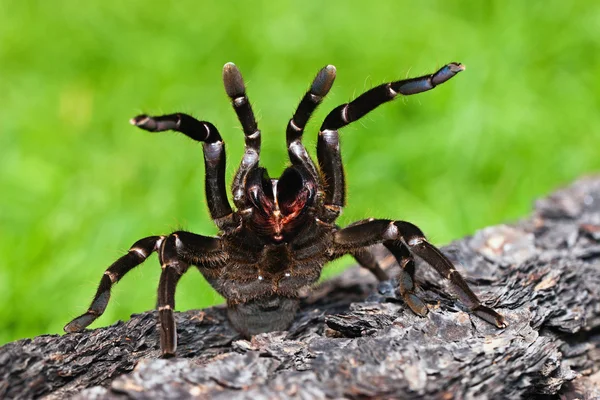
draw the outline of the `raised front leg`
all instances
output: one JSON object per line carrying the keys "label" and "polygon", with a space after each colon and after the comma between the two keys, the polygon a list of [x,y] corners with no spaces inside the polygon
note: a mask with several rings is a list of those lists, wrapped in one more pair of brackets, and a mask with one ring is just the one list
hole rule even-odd
{"label": "raised front leg", "polygon": [[319,176],[315,165],[302,142],[302,137],[305,127],[313,112],[323,100],[330,90],[334,82],[336,70],[334,66],[328,65],[320,70],[307,93],[305,94],[288,124],[286,131],[286,139],[290,160],[293,165],[304,169],[311,175],[314,180],[318,182]]}
{"label": "raised front leg", "polygon": [[[354,253],[359,249],[367,247],[377,243],[384,243],[398,259],[399,263],[407,273],[399,278],[402,285],[399,289],[404,298],[409,298],[408,306],[418,314],[424,314],[416,310],[421,309],[420,300],[413,294],[414,286],[414,281],[411,276],[409,281],[402,282],[415,272],[406,271],[406,267],[410,264],[410,259],[404,254],[400,245],[405,245],[407,249],[427,262],[441,275],[452,283],[461,301],[476,315],[488,322],[500,328],[507,327],[504,318],[491,308],[484,306],[473,292],[449,259],[437,248],[428,242],[420,229],[411,223],[403,221],[381,220],[367,220],[362,223],[350,226],[335,233],[334,240],[336,247],[335,252],[339,254]],[[411,300],[414,296],[414,302],[411,306]]]}
{"label": "raised front leg", "polygon": [[214,125],[205,121],[199,121],[188,115],[180,113],[161,116],[155,116],[139,115],[131,120],[132,124],[142,129],[152,132],[157,132],[171,130],[180,132],[196,141],[203,142],[203,148],[205,164],[205,188],[208,207],[212,218],[216,225],[222,230],[235,226],[236,222],[227,195],[227,190],[225,182],[226,156],[224,143],[218,131]]}
{"label": "raised front leg", "polygon": [[361,118],[379,106],[394,99],[399,95],[410,95],[420,93],[432,89],[438,85],[445,82],[464,69],[464,66],[458,63],[450,63],[433,74],[420,77],[403,80],[382,84],[364,93],[351,102],[338,106],[328,114],[321,127],[318,138],[317,151],[318,163],[325,182],[325,204],[330,212],[329,221],[337,218],[345,204],[346,193],[344,173],[339,144],[339,129]]}
{"label": "raised front leg", "polygon": [[246,93],[246,88],[240,70],[232,63],[226,63],[223,69],[223,79],[226,92],[230,99],[234,109],[242,126],[245,138],[245,151],[242,160],[234,178],[232,186],[234,205],[240,209],[248,208],[245,192],[245,183],[249,173],[257,167],[259,163],[261,143],[261,133],[257,125],[253,111]]}

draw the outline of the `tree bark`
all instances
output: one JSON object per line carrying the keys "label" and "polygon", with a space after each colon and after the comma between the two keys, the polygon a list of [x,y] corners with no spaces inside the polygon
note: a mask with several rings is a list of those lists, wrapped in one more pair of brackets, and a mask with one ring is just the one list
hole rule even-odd
{"label": "tree bark", "polygon": [[[419,263],[417,278],[431,313],[424,318],[415,315],[395,296],[393,281],[377,283],[368,271],[355,267],[320,286],[305,301],[292,327],[288,331],[261,334],[246,342],[228,325],[223,306],[177,313],[179,338],[178,359],[160,360],[155,311],[131,316],[131,320],[77,334],[39,336],[10,343],[0,348],[0,398],[60,398],[72,396],[79,399],[248,398],[255,399],[386,398],[492,399],[535,398],[593,398],[600,395],[600,178],[585,178],[537,202],[532,217],[515,224],[489,227],[443,248],[483,299],[506,317],[509,326],[502,331],[469,314],[463,305],[450,295],[451,289],[425,263]],[[385,250],[377,247],[382,263],[392,270],[398,267]]]}

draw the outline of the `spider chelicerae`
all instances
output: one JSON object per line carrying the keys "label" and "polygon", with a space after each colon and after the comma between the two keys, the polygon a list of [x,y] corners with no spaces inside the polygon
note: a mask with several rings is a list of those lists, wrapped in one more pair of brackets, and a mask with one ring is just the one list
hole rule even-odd
{"label": "spider chelicerae", "polygon": [[336,76],[336,67],[329,65],[320,70],[286,127],[287,148],[291,164],[278,179],[271,179],[259,162],[261,138],[240,71],[232,62],[222,68],[225,90],[241,123],[245,137],[245,152],[232,184],[234,209],[230,206],[225,180],[225,150],[222,138],[214,125],[180,113],[158,116],[139,115],[131,120],[132,125],[151,132],[174,130],[202,143],[205,163],[205,190],[210,215],[220,232],[214,238],[178,230],[166,236],[149,236],[134,243],[127,254],[117,260],[105,272],[89,309],[64,327],[66,332],[76,332],[84,329],[103,313],[109,301],[111,286],[156,251],[162,268],[158,290],[158,308],[161,352],[165,358],[176,354],[177,336],[173,312],[176,284],[191,265],[196,266],[213,288],[227,300],[228,317],[233,327],[245,337],[264,332],[287,329],[295,317],[301,295],[319,279],[324,264],[349,253],[380,280],[388,280],[388,274],[379,265],[371,247],[382,243],[396,259],[400,267],[397,292],[414,313],[425,317],[428,311],[427,305],[415,294],[415,263],[413,254],[421,258],[452,283],[460,299],[475,315],[500,328],[506,327],[504,318],[494,310],[482,304],[448,258],[437,248],[428,242],[420,229],[409,222],[384,219],[366,219],[341,228],[335,222],[346,203],[345,179],[339,144],[339,129],[361,118],[380,105],[400,95],[412,95],[432,89],[465,69],[460,63],[450,63],[430,75],[382,84],[367,91],[352,101],[334,108],[326,117],[319,131],[317,146],[317,167],[301,142],[304,129],[311,115],[329,91]]}

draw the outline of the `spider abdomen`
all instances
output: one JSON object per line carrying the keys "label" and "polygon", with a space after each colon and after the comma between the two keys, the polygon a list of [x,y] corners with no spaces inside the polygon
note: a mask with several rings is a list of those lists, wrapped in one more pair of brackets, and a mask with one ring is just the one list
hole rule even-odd
{"label": "spider abdomen", "polygon": [[322,267],[328,259],[321,254],[306,258],[297,256],[291,245],[287,243],[279,244],[265,244],[252,248],[230,250],[231,256],[225,266],[221,268],[219,273],[210,276],[208,281],[221,295],[227,299],[229,305],[245,303],[270,296],[281,296],[291,298],[298,298],[309,289],[318,281]]}
{"label": "spider abdomen", "polygon": [[272,296],[251,301],[246,303],[233,305],[228,306],[228,317],[233,327],[245,337],[249,337],[256,334],[287,329],[293,321],[299,306],[299,300],[297,299],[278,296]]}
{"label": "spider abdomen", "polygon": [[229,320],[237,331],[247,337],[260,333],[287,329],[292,322],[297,311],[300,299],[318,281],[322,267],[326,260],[322,255],[307,259],[298,259],[289,243],[280,244],[267,244],[255,249],[253,256],[247,258],[248,262],[244,263],[237,260],[235,264],[229,264],[220,277],[210,282],[227,300]]}

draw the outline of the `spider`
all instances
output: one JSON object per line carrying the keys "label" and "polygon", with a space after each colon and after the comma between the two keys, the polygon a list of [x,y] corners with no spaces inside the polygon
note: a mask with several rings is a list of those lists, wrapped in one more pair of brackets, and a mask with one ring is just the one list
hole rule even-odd
{"label": "spider", "polygon": [[111,287],[152,253],[157,252],[162,269],[157,300],[161,351],[163,358],[176,355],[177,337],[174,315],[176,284],[191,265],[196,266],[211,286],[227,300],[227,315],[232,326],[245,337],[265,332],[287,329],[295,318],[301,295],[319,279],[324,264],[349,253],[380,280],[388,280],[388,274],[379,265],[371,249],[374,244],[384,244],[400,265],[397,292],[416,315],[425,316],[428,311],[427,305],[415,293],[415,255],[423,259],[453,284],[461,301],[477,316],[499,328],[507,326],[502,315],[481,303],[449,259],[437,248],[428,242],[421,230],[410,222],[385,219],[366,219],[341,228],[335,222],[345,205],[345,179],[339,144],[339,130],[399,95],[411,95],[431,90],[465,69],[461,63],[449,63],[433,74],[382,84],[367,91],[352,101],[334,108],[325,118],[318,135],[317,151],[318,169],[302,143],[303,131],[311,115],[329,91],[335,79],[336,69],[331,64],[321,69],[287,125],[286,140],[291,165],[286,168],[279,179],[271,179],[265,169],[259,165],[261,138],[240,71],[232,62],[223,67],[224,86],[243,129],[245,137],[245,152],[232,183],[234,210],[228,199],[225,180],[225,150],[222,138],[214,125],[180,113],[158,116],[139,115],[130,121],[133,125],[150,132],[175,130],[203,144],[206,198],[210,214],[219,231],[215,238],[178,230],[166,236],[150,236],[135,242],[127,254],[120,258],[105,271],[89,309],[64,327],[66,332],[80,332],[104,312],[109,300]]}

